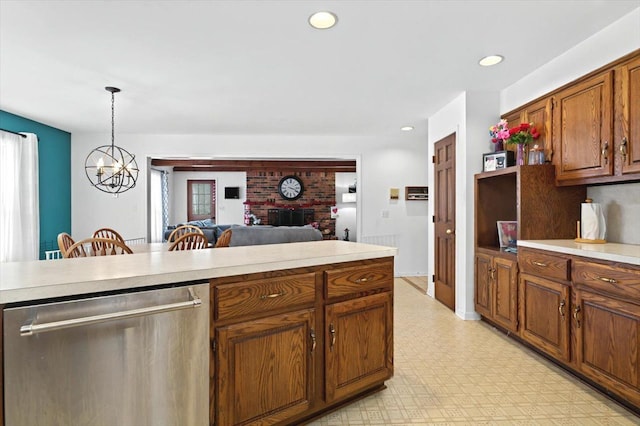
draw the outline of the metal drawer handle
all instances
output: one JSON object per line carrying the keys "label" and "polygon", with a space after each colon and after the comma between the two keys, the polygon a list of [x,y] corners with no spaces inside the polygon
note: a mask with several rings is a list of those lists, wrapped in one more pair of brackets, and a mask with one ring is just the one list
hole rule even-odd
{"label": "metal drawer handle", "polygon": [[564,309],[566,305],[566,301],[564,300],[562,300],[559,305],[559,307],[558,309],[561,317],[564,322],[565,317],[565,313]]}
{"label": "metal drawer handle", "polygon": [[262,295],[258,298],[261,300],[270,299],[278,297],[283,296],[286,294],[284,291],[282,291],[278,293],[274,293],[266,295]]}
{"label": "metal drawer handle", "polygon": [[626,137],[623,137],[620,147],[620,152],[624,160],[626,161],[627,153],[627,144],[628,142]]}
{"label": "metal drawer handle", "polygon": [[603,158],[605,162],[605,164],[608,164],[608,152],[609,146],[608,141],[605,141],[601,152]]}
{"label": "metal drawer handle", "polygon": [[35,320],[30,324],[20,327],[20,336],[30,336],[34,334],[52,331],[85,325],[100,323],[118,319],[129,318],[184,309],[191,308],[195,308],[201,306],[202,300],[196,296],[193,290],[190,286],[188,290],[191,300],[184,302],[180,302],[131,310],[98,315],[39,324],[34,324]]}
{"label": "metal drawer handle", "polygon": [[331,340],[330,349],[332,351],[336,341],[336,335],[335,337],[336,331],[333,324],[330,324],[329,328],[329,332],[331,336]]}
{"label": "metal drawer handle", "polygon": [[577,306],[574,308],[573,317],[576,322],[576,324],[577,328],[581,328],[579,316],[580,308],[581,307]]}
{"label": "metal drawer handle", "polygon": [[547,267],[548,265],[544,263],[536,261],[532,261],[533,264],[540,267]]}
{"label": "metal drawer handle", "polygon": [[311,329],[310,332],[310,336],[312,340],[312,344],[311,351],[313,353],[316,347],[316,335],[314,329]]}
{"label": "metal drawer handle", "polygon": [[365,283],[369,281],[369,278],[367,277],[363,277],[365,278],[361,278],[354,281],[357,283]]}
{"label": "metal drawer handle", "polygon": [[604,282],[612,283],[613,284],[618,282],[614,279],[605,277],[598,277],[596,278]]}

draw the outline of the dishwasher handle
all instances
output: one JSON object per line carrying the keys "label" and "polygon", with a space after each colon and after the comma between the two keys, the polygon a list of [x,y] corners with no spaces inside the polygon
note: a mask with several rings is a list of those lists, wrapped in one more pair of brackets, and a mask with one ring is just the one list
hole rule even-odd
{"label": "dishwasher handle", "polygon": [[76,318],[40,324],[34,324],[35,320],[30,324],[20,327],[20,335],[25,336],[68,328],[105,322],[118,319],[123,319],[172,311],[191,308],[201,307],[202,301],[194,292],[193,288],[189,287],[188,290],[191,300],[187,301],[135,309],[131,310],[78,318]]}

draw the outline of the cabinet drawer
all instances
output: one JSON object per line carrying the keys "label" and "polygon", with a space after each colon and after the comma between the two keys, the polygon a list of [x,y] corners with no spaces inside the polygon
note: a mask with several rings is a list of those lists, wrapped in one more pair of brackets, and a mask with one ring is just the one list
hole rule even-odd
{"label": "cabinet drawer", "polygon": [[315,299],[315,273],[307,273],[281,277],[245,281],[236,283],[217,285],[214,289],[214,315],[216,320],[222,320],[231,318],[263,313],[288,307],[298,307],[305,304],[313,304]]}
{"label": "cabinet drawer", "polygon": [[573,282],[577,285],[584,285],[597,290],[611,294],[631,299],[630,302],[636,303],[640,303],[640,270],[628,269],[616,266],[588,262],[579,260],[575,260],[573,264]]}
{"label": "cabinet drawer", "polygon": [[542,277],[566,281],[570,281],[570,260],[561,256],[548,254],[543,253],[531,250],[523,250],[521,247],[518,257],[519,268],[521,272]]}
{"label": "cabinet drawer", "polygon": [[393,262],[384,262],[386,263],[341,268],[325,272],[326,296],[330,298],[352,294],[356,294],[361,292],[379,288],[391,288],[393,284]]}

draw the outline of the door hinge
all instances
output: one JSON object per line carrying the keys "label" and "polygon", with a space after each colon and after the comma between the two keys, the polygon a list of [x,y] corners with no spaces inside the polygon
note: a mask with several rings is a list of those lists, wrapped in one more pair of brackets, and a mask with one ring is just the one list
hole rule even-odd
{"label": "door hinge", "polygon": [[212,339],[211,344],[211,348],[213,353],[214,352],[215,354],[216,350],[216,346],[217,348],[216,341],[215,339]]}
{"label": "door hinge", "polygon": [[436,161],[436,157],[434,154],[432,157],[432,163],[434,163],[435,165]]}
{"label": "door hinge", "polygon": [[432,277],[432,282],[435,283],[435,274],[433,274]]}
{"label": "door hinge", "polygon": [[433,215],[432,218],[432,222],[435,223],[435,215]]}

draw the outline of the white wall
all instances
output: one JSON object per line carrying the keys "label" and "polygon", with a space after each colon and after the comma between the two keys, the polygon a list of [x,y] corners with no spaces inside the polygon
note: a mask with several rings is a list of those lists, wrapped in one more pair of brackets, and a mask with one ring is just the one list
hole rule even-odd
{"label": "white wall", "polygon": [[505,113],[564,85],[639,48],[640,48],[640,7],[566,52],[505,89],[501,93],[501,113]]}
{"label": "white wall", "polygon": [[[173,172],[173,191],[170,195],[170,203],[172,212],[171,216],[173,220],[172,224],[183,223],[187,221],[187,180],[216,180],[216,217],[215,222],[219,224],[244,224],[243,207],[243,203],[246,199],[246,172]],[[224,187],[240,187],[240,199],[224,199]]]}
{"label": "white wall", "polygon": [[[179,156],[215,156],[219,158],[341,158],[356,159],[358,174],[358,216],[357,233],[359,237],[381,235],[392,232],[397,235],[398,255],[395,263],[396,275],[427,275],[427,269],[427,221],[426,212],[416,212],[401,202],[390,205],[388,194],[390,187],[402,188],[407,185],[426,185],[427,147],[425,143],[426,132],[399,132],[395,137],[358,137],[329,135],[189,135],[116,134],[116,143],[136,154],[141,170],[139,180],[135,188],[115,198],[90,187],[84,172],[84,163],[87,153],[97,145],[110,138],[110,134],[85,134],[77,133],[72,135],[72,235],[77,238],[91,235],[97,227],[108,226],[118,230],[126,238],[146,233],[146,162],[139,160],[148,157]],[[389,219],[380,218],[382,210],[389,210]]]}

